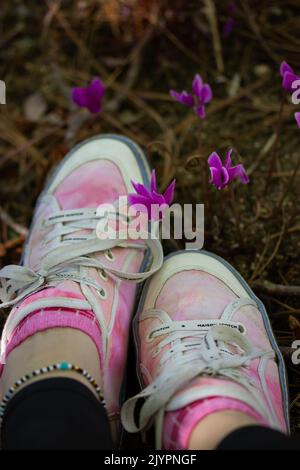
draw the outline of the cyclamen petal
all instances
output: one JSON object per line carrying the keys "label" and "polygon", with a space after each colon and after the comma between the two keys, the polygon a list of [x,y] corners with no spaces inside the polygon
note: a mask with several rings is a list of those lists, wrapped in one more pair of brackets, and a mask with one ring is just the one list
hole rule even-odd
{"label": "cyclamen petal", "polygon": [[72,89],[72,99],[74,103],[81,107],[87,106],[88,102],[87,96],[86,94],[86,90],[82,88],[76,87]]}
{"label": "cyclamen petal", "polygon": [[172,202],[174,197],[174,193],[176,182],[176,180],[174,179],[167,188],[163,196],[164,196],[165,201],[169,206]]}
{"label": "cyclamen petal", "polygon": [[196,74],[193,81],[192,85],[193,93],[199,98],[201,98],[201,93],[203,86],[203,81],[200,75],[198,74]]}
{"label": "cyclamen petal", "polygon": [[92,113],[98,113],[102,108],[102,99],[104,95],[105,91],[104,85],[100,79],[96,77],[92,81],[87,87],[77,87],[73,88],[71,93],[72,101],[80,107],[86,107]]}
{"label": "cyclamen petal", "polygon": [[233,18],[231,17],[229,17],[224,24],[223,29],[223,37],[226,38],[231,34],[234,28],[235,22]]}
{"label": "cyclamen petal", "polygon": [[293,73],[293,69],[291,68],[287,62],[283,61],[282,63],[281,61],[280,68],[280,73],[282,77],[283,77],[286,72],[290,72]]}
{"label": "cyclamen petal", "polygon": [[194,103],[194,99],[192,95],[189,94],[185,91],[179,93],[171,89],[170,94],[174,99],[182,104],[187,106],[189,107],[193,107]]}
{"label": "cyclamen petal", "polygon": [[282,78],[282,87],[289,92],[292,93],[297,87],[293,88],[292,85],[296,80],[300,80],[300,76],[297,76],[292,68],[287,62],[283,61],[280,66],[280,74]]}
{"label": "cyclamen petal", "polygon": [[300,112],[296,112],[294,115],[298,126],[300,129]]}
{"label": "cyclamen petal", "polygon": [[208,164],[209,162],[210,167],[214,167],[218,169],[221,169],[222,167],[222,161],[218,154],[215,152],[214,152],[209,156],[208,160]]}
{"label": "cyclamen petal", "polygon": [[229,173],[229,169],[222,167],[221,170],[221,184],[222,188],[225,188],[227,185],[230,179]]}
{"label": "cyclamen petal", "polygon": [[104,94],[104,88],[100,79],[94,79],[89,86],[86,91],[88,100],[88,102],[87,106],[91,113],[96,113],[102,110],[101,102],[102,98]]}
{"label": "cyclamen petal", "polygon": [[229,149],[226,154],[225,162],[223,166],[222,161],[217,152],[213,152],[208,159],[208,163],[210,168],[211,176],[210,182],[219,189],[223,189],[226,188],[230,181],[234,179],[239,178],[242,184],[246,184],[249,183],[249,178],[242,164],[239,164],[235,166],[231,166],[231,161],[232,149]]}
{"label": "cyclamen petal", "polygon": [[204,119],[206,114],[205,111],[205,105],[212,100],[212,92],[211,87],[203,82],[202,77],[198,74],[196,74],[193,80],[192,85],[193,94],[188,94],[185,90],[180,93],[172,89],[170,92],[171,97],[182,104],[189,107],[193,107],[195,111],[199,118]]}
{"label": "cyclamen petal", "polygon": [[300,78],[295,75],[295,74],[290,72],[286,72],[283,77],[282,87],[283,86],[286,90],[290,92],[293,90],[292,86],[293,82]]}
{"label": "cyclamen petal", "polygon": [[130,194],[127,199],[129,204],[132,206],[136,206],[136,210],[138,210],[142,212],[147,212],[149,211],[151,207],[151,203],[148,198],[143,196],[134,194]]}
{"label": "cyclamen petal", "polygon": [[103,97],[105,93],[105,88],[103,83],[100,78],[97,78],[97,77],[93,79],[89,87],[88,86],[88,91],[91,97],[92,98],[101,100]]}
{"label": "cyclamen petal", "polygon": [[222,184],[222,177],[220,168],[210,167],[211,177],[210,182],[214,185],[219,189],[221,188]]}
{"label": "cyclamen petal", "polygon": [[148,188],[142,184],[131,181],[131,183],[137,194],[145,197],[150,198],[151,196],[151,194]]}
{"label": "cyclamen petal", "polygon": [[233,14],[234,14],[237,9],[236,5],[234,1],[230,2],[230,3],[228,7],[228,13]]}
{"label": "cyclamen petal", "polygon": [[160,205],[165,203],[165,201],[164,196],[160,194],[155,191],[153,191],[152,194],[152,203],[154,204],[156,204]]}
{"label": "cyclamen petal", "polygon": [[230,147],[226,153],[225,161],[224,165],[227,169],[231,164],[231,156],[233,151],[232,147],[231,149]]}
{"label": "cyclamen petal", "polygon": [[223,37],[228,37],[231,33],[234,27],[235,21],[233,17],[232,16],[236,11],[237,8],[235,3],[233,1],[228,5],[228,9],[227,10],[229,15],[224,25],[223,30]]}
{"label": "cyclamen petal", "polygon": [[249,182],[249,178],[242,164],[238,164],[237,166],[232,167],[228,169],[228,172],[230,179],[240,178],[240,180],[242,184],[246,184]]}
{"label": "cyclamen petal", "polygon": [[[152,170],[151,176],[150,189],[144,185],[140,183],[131,182],[137,194],[128,194],[128,201],[130,205],[143,204],[145,207],[144,212],[147,211],[149,220],[161,220],[164,211],[172,202],[174,195],[175,184],[175,180],[173,180],[166,190],[164,194],[160,194],[157,190],[156,177],[155,170]],[[155,208],[154,206],[159,206],[159,208]]]}
{"label": "cyclamen petal", "polygon": [[212,96],[213,96],[211,88],[208,84],[205,84],[202,89],[200,94],[201,98],[201,101],[205,104],[206,104],[212,100]]}
{"label": "cyclamen petal", "polygon": [[193,96],[189,94],[185,91],[184,90],[181,94],[181,100],[182,104],[187,105],[185,106],[192,107],[194,104],[194,100]]}
{"label": "cyclamen petal", "polygon": [[178,101],[181,101],[181,93],[178,92],[174,90],[170,90],[170,93],[171,97]]}

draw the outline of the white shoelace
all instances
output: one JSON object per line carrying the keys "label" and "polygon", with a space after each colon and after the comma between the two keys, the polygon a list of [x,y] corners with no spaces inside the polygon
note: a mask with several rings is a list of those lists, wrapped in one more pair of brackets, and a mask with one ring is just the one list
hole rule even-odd
{"label": "white shoelace", "polygon": [[[167,344],[171,346],[167,351],[163,352],[159,363],[162,368],[161,372],[147,387],[134,397],[128,400],[123,406],[121,415],[123,424],[126,430],[130,432],[137,432],[147,427],[155,419],[156,448],[160,449],[162,445],[162,439],[163,419],[165,411],[172,408],[172,400],[175,394],[184,387],[192,380],[200,376],[211,376],[229,379],[243,386],[245,391],[246,400],[263,416],[273,419],[271,411],[266,409],[256,388],[256,384],[242,371],[252,360],[263,356],[274,357],[273,349],[261,351],[256,350],[245,337],[244,333],[245,329],[242,324],[222,319],[217,320],[191,321],[166,321],[158,328],[153,329],[149,335],[147,342],[160,336],[164,336],[154,351],[152,357],[157,356]],[[143,320],[156,315],[163,319],[166,315],[164,311],[150,309],[143,316]],[[139,399],[145,400],[139,412],[139,422],[137,427],[134,418],[134,411]],[[235,310],[242,306],[255,303],[248,299],[241,299],[240,302],[235,302]],[[231,344],[237,352],[235,354],[227,348]]]}
{"label": "white shoelace", "polygon": [[[141,282],[160,269],[163,261],[163,253],[160,241],[149,234],[140,234],[142,242],[129,240],[126,230],[119,230],[115,239],[100,240],[96,234],[96,227],[101,217],[97,213],[96,209],[80,209],[76,210],[59,210],[44,220],[43,225],[53,227],[44,239],[45,252],[37,272],[25,266],[11,265],[5,267],[0,270],[0,308],[13,306],[29,295],[34,293],[47,286],[56,284],[64,280],[71,280],[80,284],[87,298],[91,302],[91,296],[87,295],[89,286],[94,288],[103,299],[104,288],[86,275],[87,268],[95,268],[119,279],[136,282]],[[113,261],[108,265],[101,262],[92,255],[100,252],[109,253],[114,247],[119,247],[143,250],[149,250],[152,256],[152,262],[149,270],[135,273],[123,271],[115,267]],[[13,329],[20,320],[21,316],[15,315],[13,319],[5,325],[3,338]],[[82,308],[83,302],[73,300],[74,307]],[[82,235],[79,231],[90,230],[90,233]],[[118,214],[120,218],[125,216]]]}

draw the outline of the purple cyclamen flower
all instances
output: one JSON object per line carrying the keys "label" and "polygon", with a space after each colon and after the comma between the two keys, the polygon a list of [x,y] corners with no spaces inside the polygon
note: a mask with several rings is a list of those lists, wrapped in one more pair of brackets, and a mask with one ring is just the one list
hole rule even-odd
{"label": "purple cyclamen flower", "polygon": [[76,87],[72,89],[72,99],[74,103],[81,107],[87,108],[90,112],[94,114],[100,112],[102,108],[102,99],[105,92],[105,88],[103,82],[100,80],[102,79],[95,77],[87,87]]}
{"label": "purple cyclamen flower", "polygon": [[242,164],[239,164],[235,166],[231,166],[231,155],[233,150],[229,149],[226,154],[225,162],[224,166],[222,161],[218,154],[214,152],[210,155],[208,159],[208,163],[210,168],[211,176],[210,182],[215,185],[217,189],[222,189],[226,188],[230,181],[239,177],[242,184],[246,184],[249,183],[249,178]]}
{"label": "purple cyclamen flower", "polygon": [[223,37],[227,38],[232,32],[233,29],[235,24],[235,20],[234,20],[233,16],[236,10],[236,6],[234,2],[230,2],[229,6],[228,7],[228,17],[224,24],[223,29]]}
{"label": "purple cyclamen flower", "polygon": [[293,82],[297,80],[300,80],[300,76],[297,76],[287,62],[283,61],[280,66],[280,74],[282,78],[282,87],[291,93],[295,90],[292,86]]}
{"label": "purple cyclamen flower", "polygon": [[128,201],[130,205],[140,205],[139,210],[142,212],[148,212],[148,216],[149,220],[161,220],[163,211],[171,204],[173,200],[176,181],[175,179],[171,182],[164,193],[165,194],[159,194],[157,188],[156,177],[155,170],[152,170],[151,177],[150,189],[145,186],[145,185],[131,181],[132,185],[136,192],[136,194],[132,194],[128,195]]}
{"label": "purple cyclamen flower", "polygon": [[170,91],[170,95],[177,101],[186,106],[193,108],[197,114],[201,119],[205,119],[205,105],[211,101],[213,96],[211,88],[209,85],[204,83],[200,75],[196,73],[192,84],[193,94],[190,94],[186,91],[179,92],[172,90]]}
{"label": "purple cyclamen flower", "polygon": [[296,112],[294,115],[298,126],[300,129],[300,112]]}
{"label": "purple cyclamen flower", "polygon": [[224,38],[228,38],[231,34],[234,28],[235,22],[234,18],[233,17],[229,17],[225,22],[223,28],[223,36]]}

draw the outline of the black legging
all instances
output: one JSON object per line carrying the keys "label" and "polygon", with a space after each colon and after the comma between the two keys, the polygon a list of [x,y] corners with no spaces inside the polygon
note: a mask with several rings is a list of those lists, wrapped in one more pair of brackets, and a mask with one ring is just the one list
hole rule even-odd
{"label": "black legging", "polygon": [[[79,449],[110,450],[114,448],[107,416],[104,408],[89,389],[81,383],[75,380],[67,378],[50,378],[33,383],[18,392],[8,403],[2,426],[2,449],[12,449]],[[248,426],[233,432],[224,439],[218,447],[219,450],[245,449],[280,449],[285,450],[300,449],[299,441],[276,431],[258,426]]]}
{"label": "black legging", "polygon": [[68,378],[49,378],[31,384],[23,388],[9,402],[6,409],[2,425],[1,440],[3,449],[35,449],[112,449],[113,447],[110,428],[106,412],[103,406],[86,386],[76,380]]}

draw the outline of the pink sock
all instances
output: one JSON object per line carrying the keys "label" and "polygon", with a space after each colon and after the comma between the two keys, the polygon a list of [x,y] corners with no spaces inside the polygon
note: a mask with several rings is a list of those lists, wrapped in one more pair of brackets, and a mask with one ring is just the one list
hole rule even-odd
{"label": "pink sock", "polygon": [[[92,311],[77,310],[66,308],[45,308],[31,313],[23,320],[19,324],[10,337],[6,345],[4,357],[7,358],[10,352],[31,336],[38,332],[53,328],[60,328],[65,327],[77,329],[85,333],[94,341],[100,356],[101,340],[101,331],[98,323]],[[0,364],[0,377],[3,371],[4,364]]]}
{"label": "pink sock", "polygon": [[263,418],[254,410],[251,407],[240,401],[235,399],[224,397],[210,397],[212,398],[203,399],[190,404],[178,410],[167,412],[164,420],[163,439],[164,448],[167,450],[175,450],[188,449],[188,446],[191,433],[197,424],[208,415],[214,412],[224,410],[233,410],[242,412],[257,420],[259,424],[265,425],[267,424]]}

